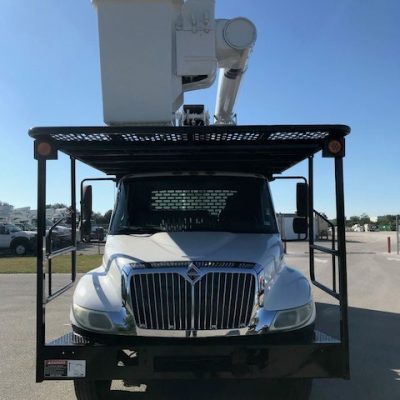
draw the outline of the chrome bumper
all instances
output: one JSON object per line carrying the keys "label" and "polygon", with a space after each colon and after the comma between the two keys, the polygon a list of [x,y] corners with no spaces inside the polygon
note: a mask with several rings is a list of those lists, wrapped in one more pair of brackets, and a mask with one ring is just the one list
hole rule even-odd
{"label": "chrome bumper", "polygon": [[71,309],[70,319],[73,326],[85,331],[96,333],[115,335],[128,336],[177,338],[200,337],[213,337],[236,336],[256,335],[267,333],[276,315],[276,311],[269,311],[262,308],[258,308],[251,319],[248,327],[236,329],[191,330],[165,330],[143,329],[136,326],[133,316],[123,307],[120,311],[106,313],[113,327],[108,331],[89,330],[88,327],[80,325]]}

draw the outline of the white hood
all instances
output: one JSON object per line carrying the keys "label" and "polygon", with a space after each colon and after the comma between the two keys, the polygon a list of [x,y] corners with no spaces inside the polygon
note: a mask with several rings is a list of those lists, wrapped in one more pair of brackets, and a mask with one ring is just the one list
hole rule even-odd
{"label": "white hood", "polygon": [[119,257],[133,259],[138,262],[182,261],[189,260],[228,261],[262,263],[273,254],[281,252],[280,242],[277,234],[253,234],[218,232],[173,232],[169,233],[161,232],[156,234],[124,235],[108,235],[105,251],[105,261]]}

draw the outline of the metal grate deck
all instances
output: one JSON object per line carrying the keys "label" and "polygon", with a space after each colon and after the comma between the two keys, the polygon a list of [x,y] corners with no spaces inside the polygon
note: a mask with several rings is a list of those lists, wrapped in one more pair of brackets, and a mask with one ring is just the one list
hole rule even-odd
{"label": "metal grate deck", "polygon": [[[46,346],[94,346],[93,342],[91,342],[78,335],[73,332],[70,332],[62,336],[47,343]],[[232,340],[243,342],[242,344],[248,344],[257,345],[257,339],[263,339],[263,343],[268,343],[264,339],[268,339],[268,335],[260,335],[256,336],[237,337],[231,336],[227,341],[227,337],[209,338],[207,339],[211,340],[218,339],[220,344],[226,343]],[[315,330],[314,344],[341,344],[340,340],[332,337],[320,331]],[[152,339],[160,343],[166,339],[154,338],[141,338],[144,339]],[[187,343],[187,341],[195,343],[195,339],[191,338],[184,341]],[[182,339],[174,339],[176,344],[182,341]],[[140,342],[140,337],[131,337],[136,341],[137,338]],[[199,341],[203,342],[206,340],[202,337]],[[123,337],[123,339],[127,339],[129,337]],[[252,343],[247,343],[250,341]],[[122,340],[121,343],[122,346]]]}
{"label": "metal grate deck", "polygon": [[350,128],[344,125],[264,125],[262,126],[208,126],[194,127],[114,126],[92,127],[44,127],[32,128],[29,133],[35,140],[51,142],[58,150],[110,175],[122,176],[131,173],[177,171],[228,171],[257,173],[265,175],[280,173],[323,149],[327,139],[342,138],[350,132]]}
{"label": "metal grate deck", "polygon": [[81,336],[74,333],[74,332],[70,332],[66,334],[47,343],[47,345],[52,346],[63,346],[82,345],[86,345],[90,344],[90,342]]}

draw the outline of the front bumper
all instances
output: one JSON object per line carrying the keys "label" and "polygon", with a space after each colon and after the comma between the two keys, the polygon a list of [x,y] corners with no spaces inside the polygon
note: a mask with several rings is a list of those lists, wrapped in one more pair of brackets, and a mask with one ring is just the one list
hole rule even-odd
{"label": "front bumper", "polygon": [[[71,309],[71,321],[74,331],[85,337],[101,339],[101,342],[113,340],[119,341],[123,337],[130,338],[128,337],[176,338],[204,338],[244,336],[266,334],[273,336],[284,333],[286,331],[273,331],[270,329],[277,314],[277,311],[269,311],[262,308],[258,308],[250,322],[249,326],[244,328],[232,329],[200,330],[156,330],[139,328],[135,323],[134,319],[124,307],[120,311],[107,313],[107,316],[111,324],[111,329],[107,330],[97,329],[88,329],[77,321],[73,312]],[[295,332],[309,331],[314,326],[315,314],[315,306],[313,313],[307,322],[302,325],[290,330],[288,333]]]}
{"label": "front bumper", "polygon": [[130,335],[110,334],[101,333],[87,330],[72,324],[73,332],[83,339],[93,343],[97,343],[111,345],[133,345],[142,340],[151,342],[158,340],[162,341],[177,340],[180,342],[185,342],[189,340],[194,343],[201,343],[215,340],[217,342],[229,338],[240,340],[247,340],[251,337],[260,337],[264,343],[273,344],[296,343],[311,343],[315,338],[314,323],[296,330],[284,332],[273,332],[256,335],[252,334],[248,334],[238,335],[232,334],[208,336],[203,334],[186,336],[179,335],[173,336],[169,334],[164,336],[144,336],[140,335],[134,336]]}
{"label": "front bumper", "polygon": [[[295,332],[238,337],[221,337],[198,339],[153,338],[103,335],[95,335],[92,341],[70,333],[47,344],[41,350],[41,358],[38,364],[37,381],[50,380],[69,380],[77,378],[45,366],[59,362],[63,364],[71,360],[76,360],[85,366],[84,375],[79,378],[90,380],[98,380],[121,379],[130,382],[134,380],[137,384],[160,380],[195,380],[236,379],[313,378],[349,378],[348,358],[345,346],[341,342],[318,331],[313,332],[311,341],[309,333],[313,330],[309,327]],[[108,342],[101,344],[103,338]],[[304,338],[298,336],[303,332]]]}

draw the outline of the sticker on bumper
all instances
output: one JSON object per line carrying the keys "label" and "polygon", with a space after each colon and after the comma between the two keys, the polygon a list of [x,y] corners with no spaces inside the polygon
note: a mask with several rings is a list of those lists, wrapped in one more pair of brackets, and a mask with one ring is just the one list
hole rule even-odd
{"label": "sticker on bumper", "polygon": [[44,365],[44,376],[51,378],[70,378],[68,377],[77,378],[86,377],[86,360],[45,360]]}

